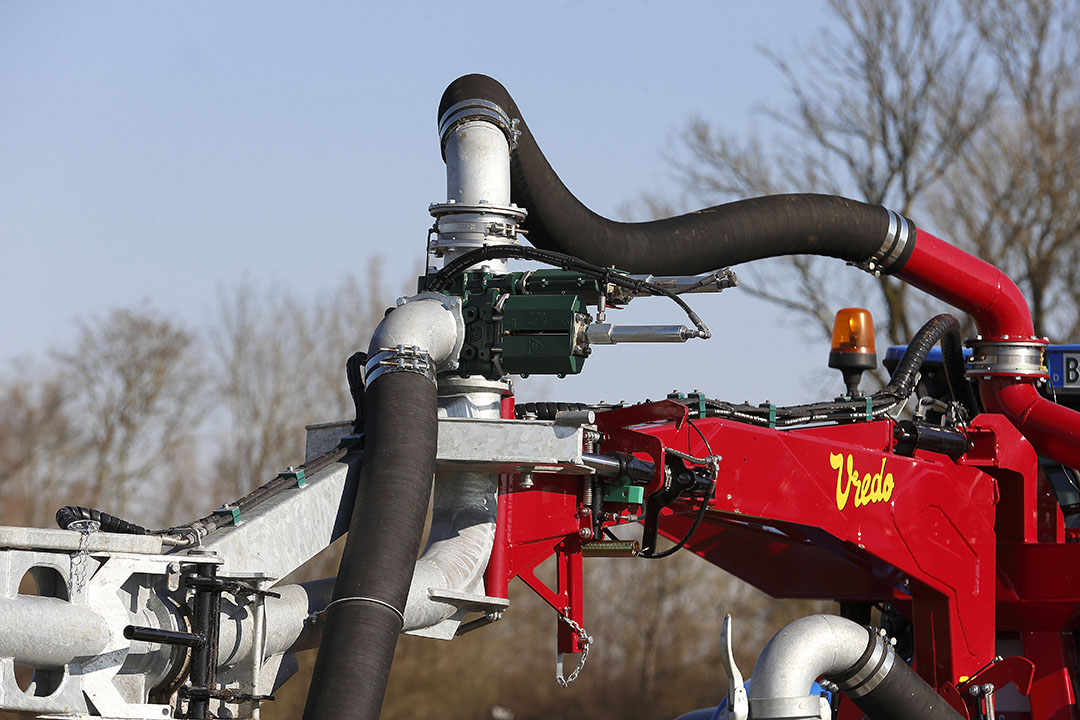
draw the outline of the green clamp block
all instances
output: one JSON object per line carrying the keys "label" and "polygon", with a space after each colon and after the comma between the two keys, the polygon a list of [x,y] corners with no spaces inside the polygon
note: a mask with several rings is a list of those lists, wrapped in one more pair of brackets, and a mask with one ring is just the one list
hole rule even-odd
{"label": "green clamp block", "polygon": [[635,485],[603,485],[603,498],[604,502],[614,502],[636,504],[642,504],[644,501],[644,487]]}
{"label": "green clamp block", "polygon": [[237,507],[223,506],[213,511],[215,515],[220,515],[229,516],[233,525],[237,526],[242,523],[241,516],[241,510]]}
{"label": "green clamp block", "polygon": [[280,472],[278,477],[295,479],[297,488],[302,488],[308,484],[304,469],[298,469],[296,470],[291,470]]}
{"label": "green clamp block", "polygon": [[692,412],[696,411],[696,417],[701,418],[706,417],[706,399],[704,393],[696,391],[692,393],[688,393],[686,397],[688,401],[693,401],[695,405],[686,404],[690,407]]}

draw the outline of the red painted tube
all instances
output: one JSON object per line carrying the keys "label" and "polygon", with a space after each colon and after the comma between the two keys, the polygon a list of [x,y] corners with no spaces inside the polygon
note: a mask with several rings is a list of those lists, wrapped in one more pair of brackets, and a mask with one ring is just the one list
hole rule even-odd
{"label": "red painted tube", "polygon": [[982,382],[981,396],[987,411],[1004,414],[1032,443],[1038,453],[1074,468],[1080,467],[1080,413],[1042,398],[1033,386],[1025,382],[1017,382],[1004,379],[993,379]]}
{"label": "red painted tube", "polygon": [[1034,332],[1030,311],[1025,299],[1013,281],[999,269],[924,231],[919,228],[913,254],[896,276],[962,310],[974,317],[982,334],[987,337],[1004,336],[1015,339],[1030,339]]}
{"label": "red painted tube", "polygon": [[[922,230],[918,230],[914,252],[896,276],[972,315],[984,337],[1022,340],[1033,339],[1034,330],[1029,308],[1019,289],[1001,270]],[[1025,435],[1039,453],[1071,467],[1080,467],[1080,413],[1042,398],[1028,379],[994,378],[980,381],[980,394],[986,411],[1002,413]]]}

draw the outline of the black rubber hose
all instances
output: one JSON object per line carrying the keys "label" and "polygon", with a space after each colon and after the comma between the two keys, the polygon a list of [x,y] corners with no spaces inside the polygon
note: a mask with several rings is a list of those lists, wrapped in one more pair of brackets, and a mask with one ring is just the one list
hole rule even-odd
{"label": "black rubber hose", "polygon": [[437,435],[437,399],[435,386],[429,378],[413,372],[390,372],[376,378],[366,389],[364,426],[366,441],[356,500],[331,604],[327,607],[321,643],[303,717],[307,720],[375,720],[379,715],[423,531],[435,466]]}
{"label": "black rubber hose", "polygon": [[[514,100],[500,83],[485,75],[466,75],[452,82],[444,92],[439,109],[440,120],[448,108],[464,100],[481,99],[497,104],[512,119],[517,119],[520,133],[511,156],[511,198],[529,211],[523,226],[531,243],[536,247],[563,252],[602,266],[615,266],[623,271],[662,274],[693,274],[763,258],[799,254],[831,256],[856,263],[865,262],[884,249],[886,256],[900,233],[890,234],[890,224],[898,220],[884,208],[836,196],[805,194],[779,195],[738,201],[671,218],[639,223],[612,222],[588,209],[566,188],[543,155]],[[915,226],[904,219],[909,239],[902,253],[882,271],[890,273],[900,270],[914,248]]]}
{"label": "black rubber hose", "polygon": [[928,684],[898,657],[892,667],[879,685],[865,695],[854,699],[855,704],[872,720],[910,720],[915,717],[921,720],[962,720],[962,716],[953,708]]}
{"label": "black rubber hose", "polygon": [[971,418],[978,414],[979,408],[974,392],[964,376],[965,368],[962,347],[962,337],[958,320],[950,314],[944,313],[936,316],[923,325],[911,341],[897,365],[888,384],[880,393],[906,399],[914,388],[918,372],[932,347],[941,340],[943,362],[947,382],[954,399],[960,402]]}
{"label": "black rubber hose", "polygon": [[150,531],[146,528],[115,516],[96,509],[80,506],[66,506],[59,509],[56,513],[56,522],[61,529],[69,529],[72,523],[81,520],[92,520],[100,523],[99,531],[114,533],[141,535],[147,535]]}
{"label": "black rubber hose", "polygon": [[[954,709],[928,684],[887,645],[887,641],[870,627],[867,645],[860,659],[849,669],[839,674],[828,675],[827,679],[839,685],[842,691],[872,720],[961,720],[962,716]],[[891,661],[891,666],[884,676],[880,677],[881,668]],[[853,682],[853,678],[858,676],[862,680]]]}

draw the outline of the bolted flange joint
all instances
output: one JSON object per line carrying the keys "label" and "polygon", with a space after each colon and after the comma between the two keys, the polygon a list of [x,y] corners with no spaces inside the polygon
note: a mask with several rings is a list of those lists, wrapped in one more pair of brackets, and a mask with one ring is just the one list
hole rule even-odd
{"label": "bolted flange joint", "polygon": [[1000,336],[985,338],[979,336],[964,343],[973,350],[965,376],[969,378],[985,379],[999,377],[1010,377],[1018,379],[1030,379],[1042,382],[1049,379],[1049,372],[1045,361],[1044,350],[1049,341],[1045,338]]}

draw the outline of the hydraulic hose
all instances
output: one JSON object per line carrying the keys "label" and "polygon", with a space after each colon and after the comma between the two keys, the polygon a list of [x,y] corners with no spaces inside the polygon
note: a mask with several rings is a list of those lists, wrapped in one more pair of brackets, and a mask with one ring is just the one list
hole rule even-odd
{"label": "hydraulic hose", "polygon": [[969,383],[965,379],[965,371],[960,324],[954,316],[944,313],[936,316],[922,326],[910,342],[883,392],[901,398],[907,398],[914,388],[918,372],[931,349],[940,341],[947,383],[954,399],[961,403],[971,419],[979,412],[977,401]]}
{"label": "hydraulic hose", "polygon": [[912,250],[915,227],[909,220],[882,207],[835,196],[807,194],[777,195],[738,201],[671,218],[639,223],[626,223],[609,220],[588,209],[563,184],[542,153],[514,100],[500,83],[485,75],[467,75],[452,82],[445,91],[439,107],[440,121],[459,104],[477,100],[493,103],[517,123],[516,145],[511,154],[511,197],[529,212],[523,226],[535,247],[563,252],[602,266],[615,266],[624,271],[674,275],[699,273],[757,259],[794,254],[813,254],[835,257],[890,274],[902,267]]}
{"label": "hydraulic hose", "polygon": [[97,509],[80,506],[65,506],[56,511],[56,522],[61,529],[69,529],[73,522],[85,520],[95,521],[100,524],[100,531],[114,533],[142,535],[146,535],[151,532],[146,528]]}

